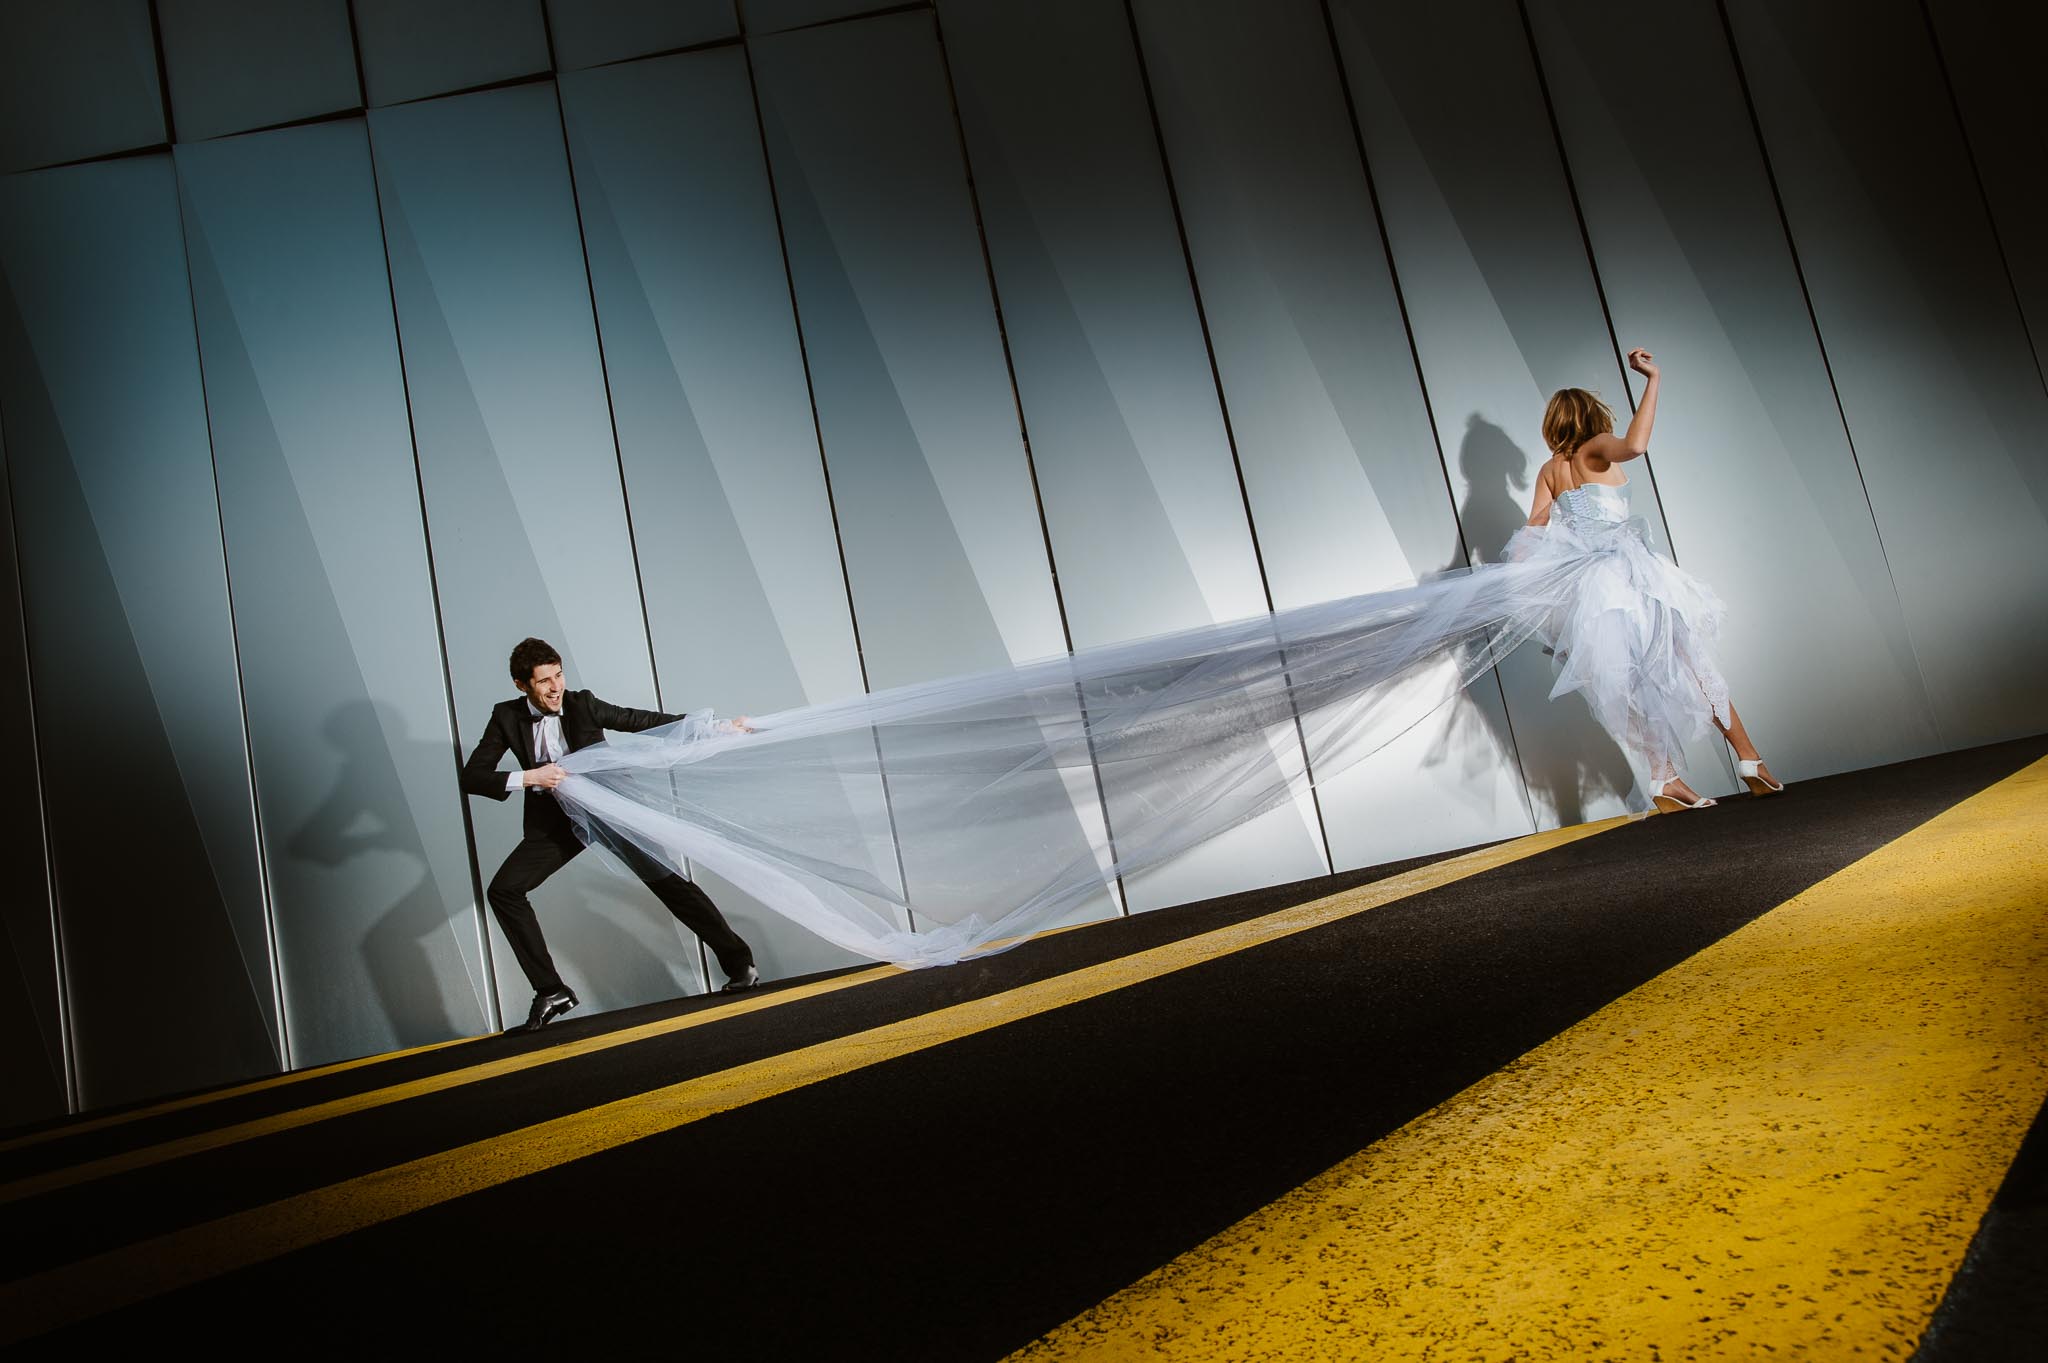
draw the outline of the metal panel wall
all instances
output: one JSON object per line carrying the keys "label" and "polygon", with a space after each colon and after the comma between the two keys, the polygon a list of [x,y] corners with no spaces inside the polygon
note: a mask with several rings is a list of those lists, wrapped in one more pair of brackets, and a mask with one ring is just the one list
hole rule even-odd
{"label": "metal panel wall", "polygon": [[[2048,403],[1920,13],[1910,1],[1768,7],[1739,0],[1727,7],[1844,411],[1929,691],[1943,747],[1961,747],[2039,730],[2045,717],[2040,678],[2048,661]],[[1853,24],[1858,42],[1845,48],[1838,35]]]}
{"label": "metal panel wall", "polygon": [[[1127,19],[1118,9],[1080,0],[1021,7],[988,0],[943,5],[940,16],[1067,620],[1077,648],[1263,613],[1268,603]],[[1298,806],[1271,812],[1157,869],[1125,879],[1131,908],[1145,908],[1326,873],[1315,806],[1305,797]],[[1297,773],[1303,768],[1299,738],[1289,724],[1271,734],[1274,763]],[[1104,773],[1112,827],[1137,817]]]}
{"label": "metal panel wall", "polygon": [[[21,892],[0,911],[0,1124],[479,1030],[527,998],[474,893],[519,835],[519,801],[463,803],[451,767],[510,688],[503,657],[529,632],[563,648],[573,682],[621,702],[756,713],[1402,582],[1493,555],[1525,515],[1546,394],[1568,383],[1627,397],[1616,344],[1649,344],[1671,368],[1654,460],[1631,467],[1637,511],[1734,609],[1722,651],[1736,696],[1782,773],[1807,776],[2038,730],[2048,641],[2048,199],[2025,81],[2043,19],[1974,0],[1685,1],[1622,24],[1562,0],[1431,10],[1348,0],[881,4],[880,0],[308,0],[282,25],[247,0],[83,0],[0,7],[0,170],[109,158],[0,180],[0,667],[30,699],[0,741],[40,763],[6,812]],[[1319,871],[1382,861],[1615,812],[1627,764],[1533,648],[1300,809],[1281,811],[1130,886],[1136,908]],[[559,960],[591,1012],[703,988],[703,955],[642,887],[587,857],[535,896]],[[986,911],[1017,887],[853,789],[881,873]],[[849,960],[710,880],[772,977]],[[1106,819],[1086,771],[1020,862],[1077,852]],[[1708,739],[1689,772],[1703,790],[1732,788],[1721,745]],[[370,119],[201,141],[356,107],[367,90]]]}
{"label": "metal panel wall", "polygon": [[297,0],[283,22],[271,0],[157,0],[166,72],[178,140],[193,141],[358,107],[361,99],[347,0]]}
{"label": "metal panel wall", "polygon": [[[862,677],[745,56],[736,47],[625,64],[562,78],[562,93],[630,506],[638,529],[647,613],[665,696],[679,708],[758,713],[859,694]],[[777,977],[846,964],[855,960],[707,876],[704,885],[753,948],[764,976]]]}
{"label": "metal panel wall", "polygon": [[739,0],[745,28],[749,34],[763,34],[821,24],[900,7],[900,0]]}
{"label": "metal panel wall", "polygon": [[162,143],[167,137],[148,0],[73,0],[69,3],[17,3],[0,5],[0,172],[43,166]]}
{"label": "metal panel wall", "polygon": [[[654,705],[657,696],[554,86],[533,84],[372,112],[370,119],[385,231],[439,586],[459,736],[466,748],[482,735],[492,703],[515,694],[505,664],[512,645],[529,634],[547,639],[562,653],[570,684],[620,704]],[[699,955],[647,889],[586,855],[548,881],[533,897],[558,967],[591,1010],[663,998],[702,987]],[[520,837],[521,799],[471,801],[480,871],[486,882]],[[530,991],[493,925],[499,991],[508,1013],[521,1013]]]}
{"label": "metal panel wall", "polygon": [[[1027,463],[931,15],[914,12],[765,38],[753,43],[762,110],[868,677],[875,688],[1067,651]],[[945,840],[899,824],[913,885],[943,884],[961,908],[994,906],[1010,892],[988,869],[962,864]],[[1051,856],[1081,852],[1080,819],[1097,819],[1093,793],[1072,788],[1077,823],[1018,832]],[[1085,915],[1113,911],[1106,895],[1080,911]]]}
{"label": "metal panel wall", "polygon": [[[1625,377],[1589,263],[1518,9],[1502,0],[1475,8],[1427,11],[1334,0],[1335,26],[1468,547],[1475,557],[1491,559],[1526,517],[1534,476],[1547,456],[1539,431],[1544,402],[1566,385],[1603,389],[1619,415],[1627,412]],[[1550,702],[1552,664],[1533,648],[1524,648],[1499,668],[1518,752],[1539,826],[1567,825],[1620,812],[1632,778],[1627,757],[1596,724],[1577,695]],[[1649,523],[1654,547],[1669,553],[1649,459],[1630,467],[1633,509]],[[1691,756],[1687,778],[1704,794],[1732,790],[1734,780],[1718,738]],[[1462,89],[1486,93],[1447,99],[1438,68],[1409,58],[1415,52],[1456,52]]]}
{"label": "metal panel wall", "polygon": [[[1136,6],[1136,18],[1272,595],[1282,608],[1390,587],[1467,562],[1320,4],[1311,0],[1247,7],[1224,0],[1161,0]],[[1333,779],[1318,771],[1321,804],[1333,860],[1343,868],[1511,836],[1532,828],[1498,683],[1489,678],[1379,754]]]}
{"label": "metal panel wall", "polygon": [[[1568,155],[1574,167],[1606,296],[1618,331],[1648,343],[1668,372],[1654,450],[1672,536],[1688,567],[1711,583],[1731,607],[1721,655],[1737,707],[1777,774],[1796,779],[1923,754],[1937,744],[1926,690],[1811,320],[1717,11],[1710,0],[1660,7],[1621,27],[1581,6],[1542,0],[1531,11]],[[1642,77],[1622,87],[1598,75],[1627,67]]]}
{"label": "metal panel wall", "polygon": [[351,0],[365,85],[370,105],[389,105],[546,72],[552,67],[541,0]]}
{"label": "metal panel wall", "polygon": [[15,891],[0,899],[0,1130],[62,1114],[69,1102],[69,1063],[54,907],[51,897],[33,716],[35,697],[28,665],[4,436],[0,436],[0,682],[16,700],[0,717],[0,743],[14,758],[14,775],[0,794],[0,848],[11,871]]}
{"label": "metal panel wall", "polygon": [[2037,365],[2048,381],[2048,185],[2040,169],[2048,163],[2048,126],[2039,116],[2038,84],[2042,54],[2048,52],[2048,8],[1989,0],[1930,0],[1926,8],[1947,84],[1962,119],[1972,163],[1990,207],[2001,255],[2024,314]]}
{"label": "metal panel wall", "polygon": [[491,1022],[479,913],[459,800],[448,771],[453,743],[413,454],[365,127],[354,119],[181,147],[177,154],[229,563],[234,577],[243,680],[293,1061],[301,1066],[474,1033]]}
{"label": "metal panel wall", "polygon": [[903,15],[761,40],[755,52],[767,135],[830,464],[843,535],[873,686],[884,687],[971,667],[1065,652],[1030,481],[930,17]]}
{"label": "metal panel wall", "polygon": [[546,11],[557,70],[571,71],[733,37],[739,32],[734,0],[547,0]]}
{"label": "metal panel wall", "polygon": [[37,707],[36,720],[63,937],[80,1101],[94,1107],[277,1069],[277,1009],[255,832],[228,593],[173,167],[163,155],[16,176],[0,184],[0,269],[4,269],[4,407]]}

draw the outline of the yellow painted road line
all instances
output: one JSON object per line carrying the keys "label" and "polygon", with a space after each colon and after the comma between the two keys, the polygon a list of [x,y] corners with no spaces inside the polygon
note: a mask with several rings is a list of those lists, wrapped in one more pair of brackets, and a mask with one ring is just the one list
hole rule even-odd
{"label": "yellow painted road line", "polygon": [[[481,1040],[489,1040],[503,1033],[485,1033],[288,1072],[228,1087],[187,1095],[129,1110],[89,1118],[0,1141],[0,1155],[18,1149],[246,1095]],[[984,954],[1007,949],[1026,941],[1039,940],[1093,924],[1079,923],[1048,929],[1025,937],[999,940],[983,947]],[[896,967],[881,967],[872,972],[862,972],[855,983],[897,972]],[[801,996],[790,991],[777,991],[767,997],[780,1003]],[[0,1185],[0,1205],[12,1199]],[[719,1017],[731,1016],[731,1012],[721,1011]]]}
{"label": "yellow painted road line", "polygon": [[592,1108],[113,1250],[0,1286],[0,1342],[23,1338],[692,1123],[725,1111],[1037,1015],[1311,929],[1586,838],[1628,821],[1617,818],[1538,834],[1447,859],[1327,898],[993,995]]}
{"label": "yellow painted road line", "polygon": [[2048,763],[2045,758],[1829,877],[1023,1350],[1017,1359],[1311,1360],[1851,1357],[1905,1357],[1921,1335],[2048,1087]]}
{"label": "yellow painted road line", "polygon": [[48,1171],[0,1185],[0,1205],[133,1170],[312,1125],[316,1123],[561,1062],[833,992],[904,972],[900,966],[878,966],[830,979],[746,997],[724,1005],[424,1077],[238,1123]]}
{"label": "yellow painted road line", "polygon": [[183,1096],[132,1109],[74,1121],[0,1141],[0,1155],[10,1151],[279,1087],[466,1043],[480,1038],[462,1037],[403,1050],[347,1060],[271,1076],[228,1087]]}

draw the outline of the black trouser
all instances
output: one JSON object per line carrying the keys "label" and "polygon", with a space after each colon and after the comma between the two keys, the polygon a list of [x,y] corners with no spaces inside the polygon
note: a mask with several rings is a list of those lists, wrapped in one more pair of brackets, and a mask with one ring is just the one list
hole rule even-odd
{"label": "black trouser", "polygon": [[[520,842],[493,876],[486,896],[527,978],[538,995],[563,988],[527,894],[585,849],[569,828],[558,833],[529,835]],[[754,962],[749,946],[730,926],[704,890],[622,841],[615,850],[679,921],[703,940],[728,976],[737,976]]]}

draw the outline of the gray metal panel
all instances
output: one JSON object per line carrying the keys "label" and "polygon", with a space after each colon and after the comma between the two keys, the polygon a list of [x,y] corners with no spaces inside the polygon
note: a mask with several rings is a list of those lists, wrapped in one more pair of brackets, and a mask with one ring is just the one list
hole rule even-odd
{"label": "gray metal panel", "polygon": [[2048,377],[2048,180],[2041,171],[2048,162],[2048,125],[2040,116],[2039,84],[2044,53],[2048,55],[2048,8],[1996,0],[1929,0],[1926,9],[1938,39],[1938,49],[1997,231],[1999,246],[2025,316],[2038,367]]}
{"label": "gray metal panel", "polygon": [[545,72],[550,69],[547,32],[539,0],[352,0],[367,96],[372,106],[387,105]]}
{"label": "gray metal panel", "polygon": [[740,30],[733,0],[547,0],[546,11],[558,70],[570,71],[733,37]]}
{"label": "gray metal panel", "polygon": [[451,781],[449,716],[407,415],[365,127],[355,119],[180,147],[177,154],[242,662],[243,682],[294,1063],[307,1065],[476,1033],[489,1027],[487,969],[458,793]]}
{"label": "gray metal panel", "polygon": [[[618,432],[663,694],[676,708],[758,713],[859,694],[862,678],[745,57],[736,47],[625,64],[562,78],[562,92]],[[706,887],[753,948],[764,976],[789,976],[857,960],[706,877]]]}
{"label": "gray metal panel", "polygon": [[[875,688],[1066,652],[1033,492],[931,15],[912,13],[782,35],[753,42],[769,148],[869,680]],[[1005,895],[986,868],[960,864],[944,841],[901,825],[912,886],[958,885],[961,905],[988,907]],[[1077,825],[1029,832],[1052,853],[1081,847]],[[1098,818],[1091,788],[1074,791],[1077,820]],[[1106,895],[1082,913],[1110,912]]]}
{"label": "gray metal panel", "polygon": [[167,139],[148,0],[76,0],[70,3],[17,3],[0,5],[0,172],[51,164],[162,143]]}
{"label": "gray metal panel", "polygon": [[[1282,608],[1382,589],[1465,563],[1459,531],[1319,3],[1307,0],[1248,7],[1226,0],[1158,0],[1135,8],[1146,61],[1273,598]],[[1331,780],[1318,770],[1322,809],[1335,863],[1353,867],[1526,833],[1531,825],[1498,683],[1488,676],[1448,708],[1375,756]]]}
{"label": "gray metal panel", "polygon": [[20,700],[0,714],[0,745],[15,758],[15,776],[0,793],[0,849],[10,869],[14,891],[0,900],[0,1130],[64,1113],[68,1106],[68,1060],[53,901],[49,889],[41,789],[32,716],[36,699],[29,673],[4,437],[0,437],[0,684]]}
{"label": "gray metal panel", "polygon": [[[2048,713],[2040,680],[2048,661],[2048,403],[1922,20],[1911,0],[1862,5],[1759,6],[1745,1],[1728,5],[1738,45],[1837,386],[1945,746],[1961,747],[2040,730]],[[1853,25],[1858,41],[1845,48],[1839,35]]]}
{"label": "gray metal panel", "polygon": [[[1467,543],[1476,558],[1491,559],[1526,518],[1534,476],[1547,457],[1539,422],[1548,395],[1567,385],[1603,390],[1619,415],[1627,412],[1624,371],[1608,331],[1518,11],[1511,5],[1429,10],[1334,0],[1333,18]],[[1551,702],[1552,664],[1529,646],[1499,668],[1520,761],[1540,826],[1568,825],[1617,813],[1633,780],[1627,757],[1594,721],[1578,695]],[[1633,509],[1649,523],[1655,548],[1669,553],[1651,468],[1647,459],[1631,467]],[[1732,790],[1733,776],[1716,738],[1711,749],[1692,754],[1688,779],[1705,794]],[[1461,95],[1448,98],[1439,67],[1412,54],[1455,51]]]}
{"label": "gray metal panel", "polygon": [[[371,112],[373,148],[435,561],[460,738],[466,750],[483,732],[492,703],[515,694],[505,663],[512,645],[529,634],[547,639],[563,654],[570,683],[619,704],[653,705],[656,694],[554,87],[536,84]],[[586,855],[533,895],[556,962],[588,1008],[625,1006],[701,987],[698,954],[646,888]],[[520,803],[521,797],[471,801],[480,867],[486,882],[520,837]],[[529,996],[526,983],[493,924],[495,971],[508,1014],[520,1015]]]}
{"label": "gray metal panel", "polygon": [[899,7],[903,0],[740,0],[744,28],[750,34],[765,34],[864,15]]}
{"label": "gray metal panel", "polygon": [[831,466],[844,538],[873,686],[890,686],[959,669],[1064,653],[1065,647],[959,151],[930,16],[911,14],[765,39],[755,46],[763,111]]}
{"label": "gray metal panel", "polygon": [[[1268,604],[1127,19],[1120,9],[1080,0],[1021,7],[996,0],[944,4],[940,16],[1069,628],[1079,648],[1265,613]],[[1131,908],[1155,907],[1326,873],[1314,804],[1305,799],[1231,831],[1171,864],[1125,880]],[[1300,742],[1290,724],[1272,735],[1289,770],[1301,771]],[[1136,816],[1104,773],[1112,826]]]}
{"label": "gray metal panel", "polygon": [[[1938,747],[1927,694],[1811,321],[1718,13],[1709,0],[1648,10],[1622,27],[1580,6],[1544,0],[1531,13],[1616,328],[1650,346],[1669,373],[1654,446],[1674,542],[1688,567],[1710,581],[1731,607],[1721,654],[1735,701],[1778,776],[1795,779],[1900,760]],[[1633,67],[1642,79],[1616,86],[1598,73]]]}
{"label": "gray metal panel", "polygon": [[346,0],[297,0],[282,18],[273,0],[159,0],[158,11],[177,140],[187,142],[359,107],[361,96]]}
{"label": "gray metal panel", "polygon": [[168,157],[150,156],[13,177],[0,184],[0,269],[4,269],[5,411],[49,823],[82,1106],[99,1106],[277,1069],[276,1008],[220,532],[173,168]]}

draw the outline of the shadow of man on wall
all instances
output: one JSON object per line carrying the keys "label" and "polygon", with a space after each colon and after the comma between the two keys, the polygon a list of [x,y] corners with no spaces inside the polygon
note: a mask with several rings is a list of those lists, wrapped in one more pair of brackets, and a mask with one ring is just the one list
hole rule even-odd
{"label": "shadow of man on wall", "polygon": [[450,934],[449,948],[461,954],[440,888],[436,881],[392,753],[394,744],[410,745],[401,715],[390,705],[362,698],[337,706],[322,723],[321,735],[340,757],[339,775],[327,795],[286,843],[289,857],[333,872],[380,852],[400,857],[404,869],[391,876],[366,867],[356,878],[367,888],[399,879],[410,883],[354,943],[392,1036],[402,1045],[467,1034],[477,1029],[478,1018],[458,1019],[452,1014],[432,947],[437,936]]}

